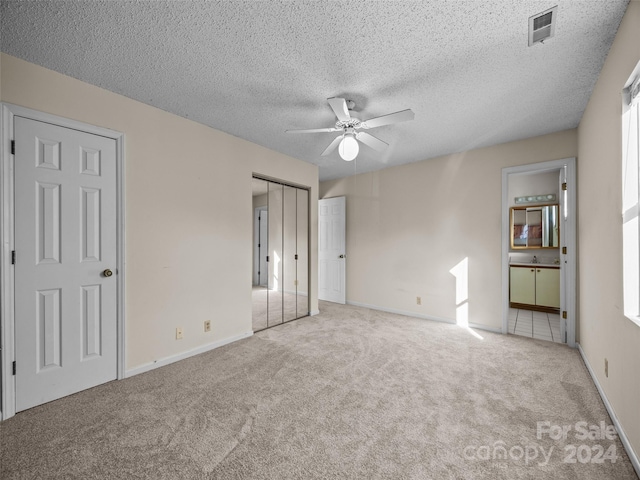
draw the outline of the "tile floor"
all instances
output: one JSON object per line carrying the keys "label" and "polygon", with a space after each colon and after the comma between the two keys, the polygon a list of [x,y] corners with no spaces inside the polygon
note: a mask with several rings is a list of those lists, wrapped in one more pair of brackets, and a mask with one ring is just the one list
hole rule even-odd
{"label": "tile floor", "polygon": [[553,341],[559,343],[564,343],[561,338],[560,321],[560,315],[535,311],[511,308],[509,310],[509,333],[542,340]]}

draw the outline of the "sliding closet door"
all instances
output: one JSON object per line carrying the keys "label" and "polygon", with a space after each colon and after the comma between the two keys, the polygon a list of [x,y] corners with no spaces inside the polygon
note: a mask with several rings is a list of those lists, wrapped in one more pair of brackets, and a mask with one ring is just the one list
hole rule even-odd
{"label": "sliding closet door", "polygon": [[268,327],[283,323],[283,264],[284,260],[283,249],[283,216],[284,194],[284,186],[273,182],[269,182],[268,191],[268,209],[269,213],[268,236],[268,270],[269,274],[268,281]]}
{"label": "sliding closet door", "polygon": [[297,318],[305,316],[309,314],[309,302],[308,298],[309,286],[309,245],[308,241],[309,235],[309,191],[302,189],[296,189],[296,251],[297,255],[296,266],[296,304]]}
{"label": "sliding closet door", "polygon": [[283,270],[283,316],[285,322],[298,318],[296,297],[297,283],[296,251],[297,239],[297,188],[289,186],[284,186],[283,219],[283,257],[284,261]]}
{"label": "sliding closet door", "polygon": [[268,301],[268,264],[266,260],[268,255],[268,182],[261,179],[253,178],[252,183],[252,199],[254,214],[253,241],[253,271],[252,294],[252,327],[254,331],[265,329],[268,325],[268,313],[267,309]]}
{"label": "sliding closet door", "polygon": [[309,283],[309,192],[303,189],[270,181],[253,178],[254,236],[253,312],[253,330],[257,331],[303,317],[309,314],[309,303],[308,299]]}

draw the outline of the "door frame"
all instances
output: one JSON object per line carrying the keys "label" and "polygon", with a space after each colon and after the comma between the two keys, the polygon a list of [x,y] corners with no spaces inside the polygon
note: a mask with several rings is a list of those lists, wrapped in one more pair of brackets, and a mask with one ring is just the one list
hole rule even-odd
{"label": "door frame", "polygon": [[12,369],[15,358],[15,277],[11,258],[14,247],[15,222],[14,215],[14,157],[11,153],[11,142],[14,138],[14,117],[18,116],[116,140],[116,281],[117,379],[125,378],[125,245],[124,134],[113,130],[3,102],[1,102],[0,131],[0,170],[2,177],[0,184],[0,210],[2,217],[0,224],[0,239],[2,243],[0,269],[0,297],[2,301],[0,308],[0,374],[1,378],[0,421],[15,416],[16,404],[15,378]]}
{"label": "door frame", "polygon": [[[502,169],[502,226],[501,230],[502,246],[502,333],[508,334],[509,294],[509,264],[510,228],[508,186],[509,175],[514,174],[541,173],[546,171],[566,169],[567,194],[566,199],[568,214],[561,237],[560,253],[561,287],[561,312],[567,311],[566,328],[566,344],[572,348],[576,348],[576,301],[577,217],[577,185],[576,162],[575,156],[570,158],[512,167],[506,167]],[[567,246],[567,253],[562,255],[561,251],[563,246]]]}

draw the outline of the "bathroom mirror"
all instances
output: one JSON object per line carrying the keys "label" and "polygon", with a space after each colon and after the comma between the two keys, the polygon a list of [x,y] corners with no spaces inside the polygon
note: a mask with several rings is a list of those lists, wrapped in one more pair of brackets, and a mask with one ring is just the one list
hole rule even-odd
{"label": "bathroom mirror", "polygon": [[538,248],[559,248],[559,207],[557,203],[552,205],[548,205],[525,207],[512,207],[510,216],[511,220],[511,249]]}

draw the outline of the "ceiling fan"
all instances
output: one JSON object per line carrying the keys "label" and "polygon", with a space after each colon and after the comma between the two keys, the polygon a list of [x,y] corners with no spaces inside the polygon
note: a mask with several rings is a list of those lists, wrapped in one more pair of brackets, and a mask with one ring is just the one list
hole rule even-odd
{"label": "ceiling fan", "polygon": [[410,109],[404,110],[363,121],[351,116],[350,112],[356,104],[352,101],[337,97],[332,97],[327,100],[338,120],[334,127],[314,129],[286,130],[286,133],[302,133],[341,132],[343,133],[334,139],[321,155],[325,156],[331,154],[337,146],[340,157],[346,161],[352,161],[359,153],[359,141],[375,150],[380,151],[384,150],[389,144],[366,132],[360,130],[373,128],[414,119],[415,113]]}

